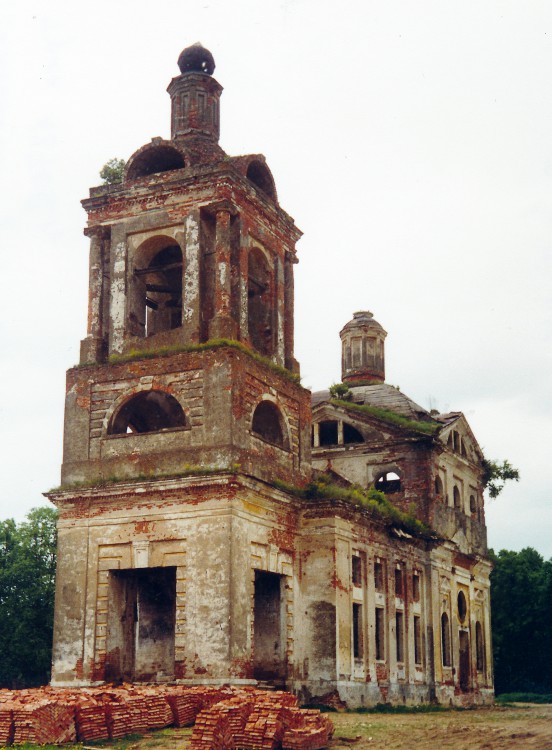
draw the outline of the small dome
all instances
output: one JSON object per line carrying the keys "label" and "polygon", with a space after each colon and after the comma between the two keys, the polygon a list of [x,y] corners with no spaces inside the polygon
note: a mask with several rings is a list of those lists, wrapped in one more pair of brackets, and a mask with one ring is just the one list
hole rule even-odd
{"label": "small dome", "polygon": [[374,319],[373,314],[369,311],[361,311],[353,313],[353,318],[344,327],[340,333],[355,329],[365,329],[369,328],[373,330],[377,330],[385,333],[383,327]]}
{"label": "small dome", "polygon": [[213,56],[210,51],[205,48],[198,41],[196,43],[184,49],[180,54],[178,61],[178,65],[182,74],[193,72],[200,72],[212,75],[215,69],[215,64]]}

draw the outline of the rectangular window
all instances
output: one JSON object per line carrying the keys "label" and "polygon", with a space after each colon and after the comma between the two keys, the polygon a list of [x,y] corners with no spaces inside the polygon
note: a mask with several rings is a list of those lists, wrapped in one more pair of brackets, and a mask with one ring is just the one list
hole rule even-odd
{"label": "rectangular window", "polygon": [[414,603],[420,601],[420,577],[419,572],[415,571],[412,577],[412,594]]}
{"label": "rectangular window", "polygon": [[404,612],[396,612],[396,654],[397,662],[404,662]]}
{"label": "rectangular window", "polygon": [[380,607],[376,607],[375,612],[375,622],[376,654],[376,660],[385,660],[385,624],[384,609]]}
{"label": "rectangular window", "polygon": [[403,582],[404,580],[402,566],[395,567],[395,596],[399,598],[404,598],[404,586]]}
{"label": "rectangular window", "polygon": [[362,604],[353,603],[352,617],[353,621],[353,652],[354,658],[359,659],[363,658],[363,642],[362,635],[363,631],[362,624]]}
{"label": "rectangular window", "polygon": [[414,658],[415,664],[420,665],[422,664],[422,654],[421,631],[421,618],[415,615],[413,620],[414,630]]}
{"label": "rectangular window", "polygon": [[352,555],[352,581],[354,586],[359,587],[362,585],[362,562],[361,557],[357,555]]}
{"label": "rectangular window", "polygon": [[377,559],[374,564],[374,576],[375,590],[378,592],[384,592],[384,570],[383,563]]}

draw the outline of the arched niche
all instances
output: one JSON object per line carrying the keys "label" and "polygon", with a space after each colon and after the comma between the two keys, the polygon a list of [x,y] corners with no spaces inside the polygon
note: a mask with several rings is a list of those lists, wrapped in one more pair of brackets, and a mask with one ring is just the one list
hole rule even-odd
{"label": "arched niche", "polygon": [[131,333],[140,337],[148,337],[161,332],[181,327],[182,323],[183,259],[182,249],[172,237],[156,236],[143,243],[135,254],[133,288],[131,294]]}
{"label": "arched niche", "polygon": [[248,253],[248,330],[251,343],[258,352],[269,357],[273,355],[275,344],[274,305],[274,287],[273,270],[264,252],[258,247],[253,247]]}
{"label": "arched niche", "polygon": [[276,190],[274,180],[271,173],[266,164],[259,160],[252,160],[247,168],[246,175],[247,179],[260,189],[275,202],[277,199]]}
{"label": "arched niche", "polygon": [[130,158],[125,171],[125,181],[132,181],[150,175],[181,169],[186,166],[184,156],[179,150],[169,143],[148,145],[138,151]]}
{"label": "arched niche", "polygon": [[254,435],[268,442],[285,449],[289,449],[289,440],[287,428],[282,414],[278,406],[271,401],[267,400],[263,400],[257,406],[253,414],[251,429]]}
{"label": "arched niche", "polygon": [[151,433],[166,429],[184,428],[187,426],[184,411],[175,397],[163,391],[157,390],[149,390],[137,393],[124,402],[112,416],[108,428],[108,435],[121,435],[135,433]]}

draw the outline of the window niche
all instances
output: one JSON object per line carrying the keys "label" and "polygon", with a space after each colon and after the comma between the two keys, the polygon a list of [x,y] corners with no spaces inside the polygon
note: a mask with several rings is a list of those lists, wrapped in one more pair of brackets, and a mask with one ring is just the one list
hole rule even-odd
{"label": "window niche", "polygon": [[108,435],[119,435],[157,432],[161,430],[183,428],[187,426],[185,414],[180,404],[173,396],[162,391],[151,390],[140,392],[129,399],[119,408],[112,418],[108,430]]}
{"label": "window niche", "polygon": [[249,251],[248,262],[248,330],[251,343],[258,352],[268,357],[274,355],[274,287],[273,272],[269,265],[268,259],[260,248],[254,247]]}
{"label": "window niche", "polygon": [[134,287],[131,292],[131,334],[145,338],[166,331],[182,327],[183,256],[180,246],[167,238],[154,238],[153,247],[141,249],[134,271]]}
{"label": "window niche", "polygon": [[289,449],[289,439],[282,415],[278,407],[272,401],[264,400],[259,403],[254,412],[252,420],[252,432],[255,436],[284,449]]}
{"label": "window niche", "polygon": [[402,490],[401,475],[394,471],[387,471],[380,474],[377,478],[375,484],[375,489],[383,492],[386,494],[393,494]]}

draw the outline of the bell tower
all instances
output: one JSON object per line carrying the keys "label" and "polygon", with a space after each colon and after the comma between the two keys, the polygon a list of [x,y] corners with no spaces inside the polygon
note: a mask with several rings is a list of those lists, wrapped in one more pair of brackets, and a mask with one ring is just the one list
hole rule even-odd
{"label": "bell tower", "polygon": [[[254,680],[253,635],[249,624],[257,570],[276,577],[270,584],[277,592],[289,566],[289,551],[274,545],[293,500],[280,487],[305,484],[310,475],[310,393],[300,386],[293,348],[293,270],[300,231],[279,204],[273,177],[262,154],[228,157],[218,143],[221,86],[213,77],[215,62],[210,52],[197,43],[180,53],[180,73],[168,86],[171,103],[171,139],[155,137],[127,160],[122,184],[94,187],[82,203],[89,217],[85,233],[90,239],[90,277],[88,327],[79,364],[67,373],[62,484],[48,495],[60,510],[53,669],[54,685],[90,684],[112,680]],[[269,637],[280,643],[275,671],[285,679],[287,624]]]}

